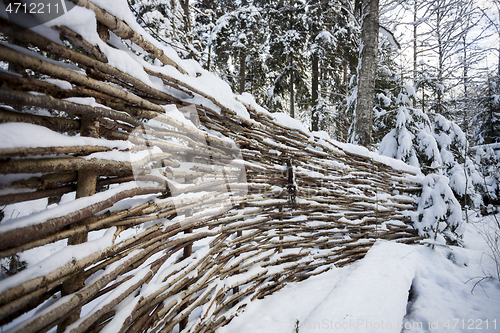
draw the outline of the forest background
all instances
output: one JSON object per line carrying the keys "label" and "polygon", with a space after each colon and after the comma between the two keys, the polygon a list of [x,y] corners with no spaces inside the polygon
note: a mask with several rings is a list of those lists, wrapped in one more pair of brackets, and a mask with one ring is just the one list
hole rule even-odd
{"label": "forest background", "polygon": [[[157,39],[175,48],[182,58],[198,60],[206,69],[222,77],[237,94],[251,93],[259,103],[272,112],[284,112],[300,120],[314,131],[326,131],[333,138],[342,142],[359,142],[359,132],[368,133],[368,140],[360,143],[373,150],[421,168],[425,174],[437,174],[447,176],[454,194],[464,209],[475,208],[487,214],[497,211],[500,195],[499,179],[500,129],[500,1],[456,0],[282,0],[127,0],[139,22]],[[358,91],[360,84],[359,78],[366,40],[361,37],[371,34],[371,40],[378,40],[373,96],[373,112],[368,109],[370,121],[368,130],[356,130],[360,111]],[[379,11],[377,25],[364,29],[363,22],[375,2]]]}

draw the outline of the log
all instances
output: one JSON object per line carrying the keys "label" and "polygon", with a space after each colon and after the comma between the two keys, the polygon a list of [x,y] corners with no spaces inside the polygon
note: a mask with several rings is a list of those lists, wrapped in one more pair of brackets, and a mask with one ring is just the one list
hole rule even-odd
{"label": "log", "polygon": [[0,161],[0,174],[31,173],[46,173],[69,172],[80,170],[87,170],[96,172],[99,174],[104,175],[113,171],[125,171],[140,170],[143,166],[152,161],[160,161],[165,165],[177,167],[177,163],[170,160],[173,154],[165,153],[159,153],[150,155],[137,162],[122,162],[110,160],[91,159],[87,160],[79,157],[51,158],[27,159],[17,160]]}
{"label": "log", "polygon": [[85,40],[84,40],[82,36],[76,33],[67,27],[65,26],[53,26],[52,28],[60,32],[63,37],[69,41],[72,45],[85,51],[89,55],[101,62],[108,63],[108,60],[105,54],[100,50],[98,46],[92,45]]}
{"label": "log", "polygon": [[93,153],[110,151],[111,148],[99,146],[63,146],[61,147],[47,147],[25,148],[10,148],[0,149],[0,160],[6,160],[12,157],[42,156],[51,155],[71,154],[77,156],[85,156]]}

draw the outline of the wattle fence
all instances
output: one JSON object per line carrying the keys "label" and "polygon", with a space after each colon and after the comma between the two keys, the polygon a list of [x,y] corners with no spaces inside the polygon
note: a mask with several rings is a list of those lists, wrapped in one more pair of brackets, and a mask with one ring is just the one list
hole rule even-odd
{"label": "wattle fence", "polygon": [[[416,209],[415,199],[422,187],[412,169],[400,163],[371,154],[361,148],[336,142],[318,134],[311,134],[288,116],[271,114],[259,107],[249,95],[211,95],[222,82],[208,72],[187,68],[137,29],[104,9],[87,0],[73,0],[77,6],[65,16],[92,14],[94,31],[79,31],[69,23],[32,31],[18,27],[6,18],[0,18],[1,45],[0,96],[0,253],[2,269],[0,284],[0,319],[3,329],[15,332],[145,332],[212,332],[229,321],[250,302],[275,292],[288,284],[361,259],[378,238],[413,244],[421,239],[408,218]],[[141,59],[144,54],[155,60],[155,66]]]}

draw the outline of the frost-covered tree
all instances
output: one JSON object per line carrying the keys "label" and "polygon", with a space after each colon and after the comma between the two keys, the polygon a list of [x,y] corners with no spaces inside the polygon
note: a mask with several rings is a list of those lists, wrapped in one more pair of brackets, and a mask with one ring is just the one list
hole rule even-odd
{"label": "frost-covered tree", "polygon": [[310,100],[310,91],[307,76],[307,27],[304,21],[306,8],[305,1],[293,0],[284,0],[275,5],[269,5],[265,7],[266,15],[270,29],[269,44],[269,56],[266,62],[270,83],[266,104],[271,111],[287,111],[294,118],[297,105],[306,110]]}
{"label": "frost-covered tree", "polygon": [[500,144],[492,144],[475,147],[475,155],[476,163],[482,175],[480,192],[483,197],[483,205],[482,209],[484,214],[498,213],[500,210]]}
{"label": "frost-covered tree", "polygon": [[347,121],[341,112],[343,103],[347,95],[347,87],[351,74],[355,72],[358,54],[357,49],[359,34],[359,29],[353,19],[352,9],[348,1],[338,0],[321,1],[311,0],[307,8],[306,17],[309,28],[309,42],[308,46],[311,57],[311,130],[328,130],[332,136],[341,138]]}
{"label": "frost-covered tree", "polygon": [[[462,167],[458,165],[452,152],[457,143],[462,143],[463,135],[460,128],[438,114],[440,127],[436,127],[429,117],[419,109],[413,107],[412,100],[415,100],[415,92],[412,86],[408,84],[403,86],[396,102],[398,106],[395,110],[387,112],[378,120],[393,127],[383,139],[380,145],[380,153],[387,156],[398,159],[420,168],[427,175],[423,180],[423,188],[419,199],[417,212],[413,219],[420,234],[433,239],[441,243],[455,244],[460,239],[457,230],[461,222],[461,214],[460,205],[455,193],[467,193],[462,187],[472,182],[459,183],[465,178]],[[466,164],[466,168],[471,166]]]}
{"label": "frost-covered tree", "polygon": [[481,184],[481,177],[477,170],[476,166],[468,155],[468,142],[464,133],[458,125],[441,115],[437,114],[433,119],[434,135],[440,152],[442,164],[443,174],[449,178],[450,182],[450,186],[458,200],[464,205],[469,204],[479,207],[480,203],[480,199],[476,190]]}
{"label": "frost-covered tree", "polygon": [[[263,16],[260,9],[254,6],[243,6],[235,9],[219,18],[212,30],[209,42],[212,45],[219,74],[232,86],[234,91],[242,93],[248,90],[259,95],[255,86],[259,87],[263,84],[259,80],[263,73],[264,58],[268,33]],[[259,83],[254,85],[255,82]]]}
{"label": "frost-covered tree", "polygon": [[398,51],[385,39],[380,43],[379,50],[379,62],[377,70],[375,89],[374,122],[373,143],[376,147],[389,131],[394,128],[395,118],[396,113],[395,110],[401,102],[401,84],[402,76],[395,60]]}
{"label": "frost-covered tree", "polygon": [[477,115],[476,120],[479,124],[475,134],[479,144],[484,144],[499,143],[500,141],[500,81],[497,77],[488,81],[487,88],[483,90],[484,92],[484,96],[481,100],[481,104],[482,108],[480,113]]}
{"label": "frost-covered tree", "polygon": [[475,136],[479,145],[475,150],[477,163],[482,175],[482,191],[485,205],[500,205],[500,87],[498,83],[498,79],[490,79],[487,88],[481,101],[481,108],[475,119],[478,125],[475,131]]}
{"label": "frost-covered tree", "polygon": [[[419,167],[427,176],[424,180],[422,193],[419,199],[418,214],[415,218],[417,229],[423,234],[446,243],[456,243],[459,239],[460,232],[456,231],[461,221],[460,209],[466,205],[476,207],[480,207],[482,198],[478,190],[481,186],[482,176],[473,160],[467,154],[469,149],[466,137],[460,127],[440,114],[430,113],[430,117],[419,108],[413,108],[413,103],[416,99],[415,92],[412,86],[405,85],[398,96],[396,104],[398,108],[382,115],[378,121],[392,128],[382,141],[380,145],[380,153],[403,161],[411,165]],[[490,177],[488,181],[494,187],[494,182]]]}
{"label": "frost-covered tree", "polygon": [[449,186],[449,181],[447,177],[435,174],[429,174],[424,179],[422,183],[423,186],[421,195],[418,201],[417,215],[414,219],[416,228],[420,234],[431,238],[436,242],[442,244],[450,244],[455,245],[460,244],[461,232],[459,229],[462,222],[462,217],[460,205]]}
{"label": "frost-covered tree", "polygon": [[200,59],[202,55],[202,48],[193,34],[193,24],[195,13],[190,10],[190,0],[128,0],[129,6],[139,22],[156,38],[166,44],[174,47],[179,54],[185,58],[191,58]]}
{"label": "frost-covered tree", "polygon": [[381,140],[379,152],[384,155],[401,160],[411,165],[421,168],[423,172],[427,174],[439,167],[442,163],[441,157],[437,143],[433,135],[432,124],[428,116],[419,109],[413,107],[412,98],[415,94],[413,87],[408,84],[403,86],[397,98],[396,103],[398,107],[395,110],[388,112],[379,118],[379,121],[385,124],[389,127],[393,126],[389,133]]}
{"label": "frost-covered tree", "polygon": [[322,30],[322,8],[319,0],[311,0],[309,5],[308,16],[307,14],[309,29],[310,39],[311,67],[312,76],[311,77],[311,129],[317,132],[320,128],[320,122],[325,116],[325,107],[324,102],[319,99],[319,84],[320,68],[319,70],[320,57],[324,55],[325,49],[333,43],[331,34],[326,30]]}

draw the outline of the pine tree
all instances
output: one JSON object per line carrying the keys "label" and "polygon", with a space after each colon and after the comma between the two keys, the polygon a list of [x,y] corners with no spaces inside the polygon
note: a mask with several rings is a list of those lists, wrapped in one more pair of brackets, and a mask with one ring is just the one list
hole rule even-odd
{"label": "pine tree", "polygon": [[480,125],[475,134],[478,139],[478,143],[483,144],[500,143],[500,79],[496,77],[488,80],[487,87],[483,93],[484,96],[480,102],[483,108],[476,118]]}
{"label": "pine tree", "polygon": [[331,41],[331,35],[327,32],[322,30],[322,9],[319,0],[312,0],[309,6],[308,16],[309,22],[310,45],[309,46],[311,54],[311,70],[312,74],[311,83],[311,127],[312,131],[318,131],[319,129],[320,119],[324,117],[325,110],[324,109],[324,103],[319,98],[319,78],[320,74],[319,63],[324,49],[322,43]]}
{"label": "pine tree", "polygon": [[392,128],[388,134],[383,138],[380,147],[380,154],[401,160],[409,164],[420,168],[426,174],[431,173],[442,165],[442,160],[438,145],[432,133],[432,125],[429,117],[418,109],[412,107],[413,104],[411,100],[415,95],[412,85],[406,84],[401,89],[396,101],[398,108],[385,114],[378,120],[383,124],[387,124],[388,128]]}
{"label": "pine tree", "polygon": [[468,204],[473,202],[475,206],[479,206],[480,200],[477,196],[476,188],[481,185],[481,178],[474,164],[468,155],[468,142],[465,134],[458,125],[441,115],[436,114],[433,120],[433,132],[441,155],[443,174],[449,178],[450,182],[450,186],[453,191],[456,198],[464,205]]}
{"label": "pine tree", "polygon": [[270,30],[269,43],[269,56],[266,60],[266,65],[268,69],[268,76],[271,83],[267,95],[266,106],[273,111],[287,111],[293,118],[300,112],[296,112],[297,106],[306,110],[310,100],[309,96],[310,92],[307,80],[307,42],[307,30],[303,20],[306,7],[304,2],[296,0],[287,0],[285,1],[280,1],[276,7],[269,5],[265,7],[266,17],[269,23]]}
{"label": "pine tree", "polygon": [[[395,61],[397,55],[396,51],[389,41],[386,39],[379,43],[379,61],[376,78],[375,89],[374,123],[373,142],[375,146],[380,143],[384,136],[388,134],[388,130],[394,128],[394,117],[386,117],[386,115],[395,114],[395,110],[401,102],[401,74],[398,74],[398,66]],[[415,99],[411,94],[410,98]],[[388,120],[388,124],[383,122]]]}
{"label": "pine tree", "polygon": [[476,147],[476,156],[482,176],[481,183],[482,187],[481,191],[485,207],[483,213],[490,213],[498,211],[491,207],[500,205],[500,84],[498,77],[489,79],[487,87],[483,93],[484,97],[480,101],[481,108],[475,119],[478,125],[475,131],[475,136],[480,146]]}
{"label": "pine tree", "polygon": [[261,80],[263,79],[263,64],[264,60],[262,54],[266,47],[267,33],[264,20],[261,14],[261,9],[254,6],[240,7],[224,15],[217,20],[211,34],[210,41],[210,45],[212,45],[218,72],[233,88],[234,91],[241,93],[249,90],[259,96],[259,88],[264,84]]}
{"label": "pine tree", "polygon": [[412,107],[415,94],[412,86],[407,84],[402,89],[397,99],[398,108],[394,111],[385,114],[386,124],[393,122],[395,127],[385,136],[380,145],[380,154],[399,159],[411,165],[418,167],[427,175],[423,181],[423,187],[418,206],[415,226],[419,233],[431,238],[440,243],[455,244],[460,241],[457,230],[461,222],[461,214],[459,201],[457,200],[456,193],[467,193],[464,189],[471,186],[471,182],[460,183],[464,175],[464,170],[457,162],[453,153],[455,148],[462,143],[464,138],[459,127],[448,121],[442,115],[436,115],[439,126],[435,126],[426,114],[420,110]]}
{"label": "pine tree", "polygon": [[309,28],[309,48],[311,56],[311,106],[311,130],[328,130],[333,137],[342,138],[347,119],[341,115],[347,94],[347,88],[351,73],[355,72],[358,54],[356,52],[359,32],[353,21],[348,2],[336,0],[324,1],[310,1],[306,15]]}

